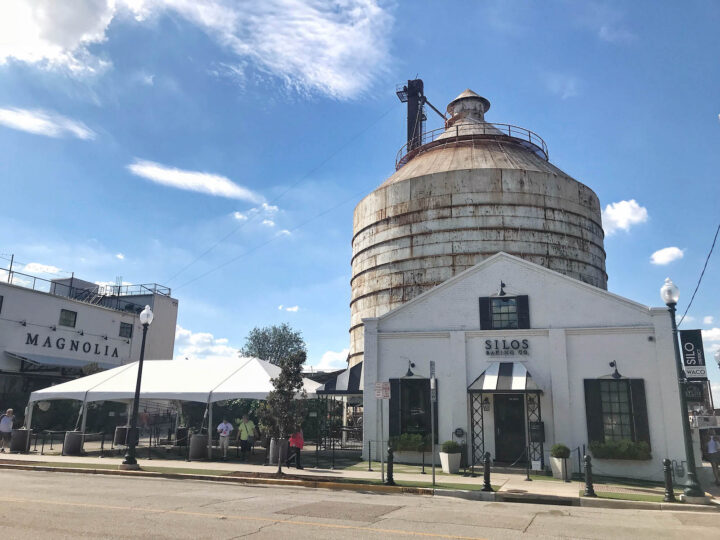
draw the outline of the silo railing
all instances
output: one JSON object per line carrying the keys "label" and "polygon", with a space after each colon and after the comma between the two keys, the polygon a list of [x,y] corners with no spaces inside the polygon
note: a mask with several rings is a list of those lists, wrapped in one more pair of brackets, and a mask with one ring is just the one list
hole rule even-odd
{"label": "silo railing", "polygon": [[423,133],[419,138],[403,145],[398,152],[396,158],[396,170],[402,167],[413,158],[426,151],[447,145],[453,145],[461,141],[486,138],[499,139],[510,138],[526,147],[540,157],[547,161],[549,160],[548,148],[544,140],[537,134],[525,128],[509,124],[480,122],[469,124],[461,124],[445,128],[440,128]]}

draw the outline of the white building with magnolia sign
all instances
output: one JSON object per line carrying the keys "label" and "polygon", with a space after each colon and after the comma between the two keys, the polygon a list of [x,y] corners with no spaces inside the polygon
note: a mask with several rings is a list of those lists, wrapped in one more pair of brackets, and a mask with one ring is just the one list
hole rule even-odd
{"label": "white building with magnolia sign", "polygon": [[139,359],[142,331],[138,316],[144,305],[150,305],[155,315],[146,343],[146,359],[172,359],[173,353],[178,301],[170,296],[170,290],[157,284],[105,287],[75,278],[69,279],[47,280],[13,271],[0,270],[0,405],[22,411],[31,391],[80,376],[89,369],[106,369]]}
{"label": "white building with magnolia sign", "polygon": [[[667,307],[648,307],[525,260],[500,252],[380,317],[364,319],[364,440],[379,441],[393,437],[418,435],[427,437],[430,432],[430,362],[435,361],[437,377],[437,443],[452,439],[466,444],[470,462],[480,465],[486,451],[497,464],[518,465],[529,461],[536,467],[549,467],[549,449],[558,442],[572,449],[572,467],[577,470],[578,451],[593,454],[595,474],[661,480],[663,475],[662,459],[668,458],[679,464],[685,460],[679,396],[670,319]],[[375,400],[377,381],[390,381],[390,400]],[[384,433],[380,433],[380,407],[382,403]],[[400,460],[413,459],[407,453]]]}

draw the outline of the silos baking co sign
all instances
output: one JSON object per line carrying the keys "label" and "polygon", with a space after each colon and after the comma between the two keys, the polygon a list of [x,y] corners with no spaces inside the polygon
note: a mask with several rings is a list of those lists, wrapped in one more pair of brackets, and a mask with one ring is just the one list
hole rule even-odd
{"label": "silos baking co sign", "polygon": [[680,330],[681,352],[685,371],[688,379],[707,379],[704,350],[702,340],[702,335],[701,330]]}

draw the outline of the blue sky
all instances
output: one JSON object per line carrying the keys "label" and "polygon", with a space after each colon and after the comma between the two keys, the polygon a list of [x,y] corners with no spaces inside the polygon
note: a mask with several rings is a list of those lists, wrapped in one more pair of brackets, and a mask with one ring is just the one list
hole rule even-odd
{"label": "blue sky", "polygon": [[[395,154],[404,141],[404,110],[394,94],[395,84],[420,76],[430,101],[441,108],[468,86],[493,103],[487,120],[517,124],[539,133],[548,144],[552,162],[596,191],[604,209],[609,290],[645,304],[660,305],[658,290],[667,275],[681,287],[680,312],[686,308],[719,222],[720,5],[712,2],[441,2],[407,3],[366,0],[233,2],[220,0],[96,0],[76,3],[6,0],[0,4],[0,133],[2,193],[0,255],[10,254],[48,277],[71,273],[95,281],[157,282],[171,287],[180,304],[176,356],[224,355],[240,346],[251,327],[286,322],[301,330],[308,344],[311,365],[342,366],[348,345],[352,211],[355,204],[393,172]],[[720,255],[715,253],[683,328],[704,328],[708,358],[720,347]],[[710,361],[710,376],[720,385],[719,369]],[[431,112],[427,129],[441,126]]]}

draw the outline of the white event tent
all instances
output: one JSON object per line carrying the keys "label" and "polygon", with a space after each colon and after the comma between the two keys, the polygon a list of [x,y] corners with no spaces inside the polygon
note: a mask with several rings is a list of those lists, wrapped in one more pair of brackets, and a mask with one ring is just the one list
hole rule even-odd
{"label": "white event tent", "polygon": [[[209,404],[230,399],[242,398],[265,399],[268,393],[273,390],[271,379],[279,375],[280,368],[269,362],[255,358],[223,358],[203,360],[160,360],[144,361],[140,393],[141,399],[191,401]],[[83,401],[83,432],[88,401],[131,401],[134,397],[137,379],[138,361],[105,371],[32,392],[29,400],[26,427],[31,430],[33,405],[40,401],[63,399]],[[323,385],[308,379],[303,379],[303,388],[310,397],[315,397],[316,390]]]}

